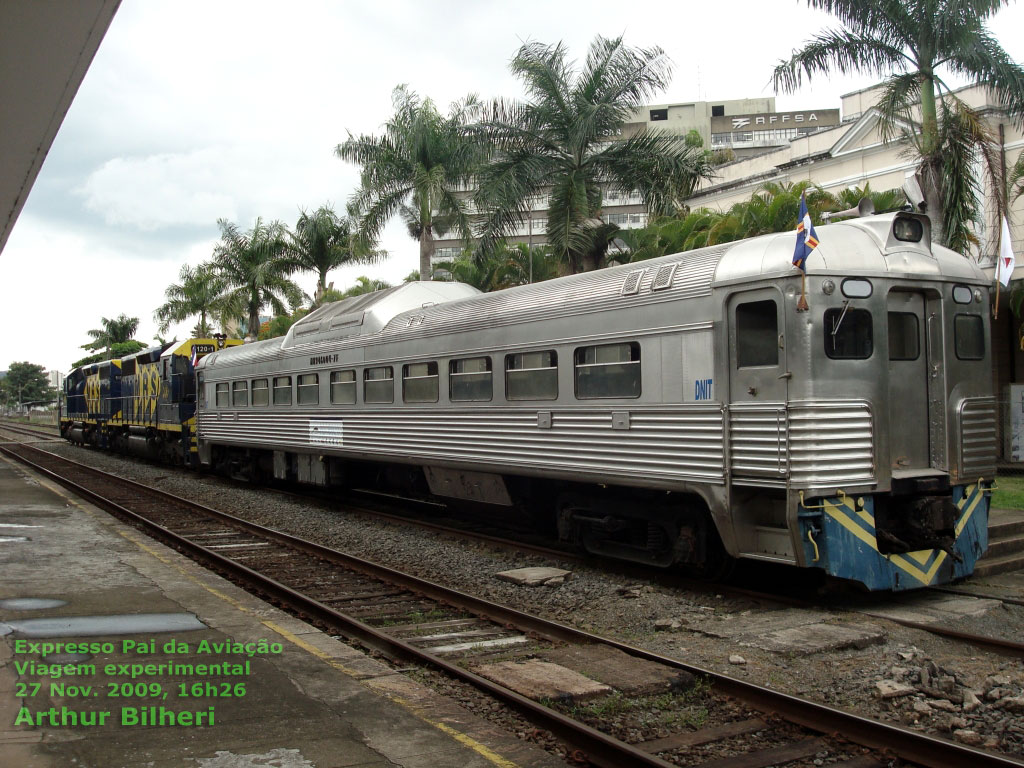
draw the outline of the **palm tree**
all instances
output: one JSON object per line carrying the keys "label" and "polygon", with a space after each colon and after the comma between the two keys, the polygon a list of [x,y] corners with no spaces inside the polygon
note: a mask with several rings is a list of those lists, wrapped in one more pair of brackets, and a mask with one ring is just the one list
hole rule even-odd
{"label": "palm tree", "polygon": [[336,148],[337,157],[361,165],[361,187],[350,200],[349,208],[358,221],[358,246],[363,249],[371,248],[392,215],[402,214],[410,228],[410,234],[420,242],[420,279],[429,280],[435,237],[451,230],[468,242],[472,235],[468,200],[458,193],[467,187],[483,148],[463,135],[463,125],[473,117],[477,108],[475,99],[471,96],[452,105],[447,117],[442,117],[429,99],[423,100],[405,86],[398,86],[393,93],[394,116],[387,122],[384,136],[351,136]]}
{"label": "palm tree", "polygon": [[520,103],[498,99],[486,111],[480,126],[470,130],[492,142],[497,156],[480,172],[480,203],[489,210],[484,222],[480,247],[483,254],[496,247],[498,240],[525,221],[531,198],[541,192],[551,192],[546,233],[554,255],[568,261],[572,272],[596,268],[604,252],[601,241],[608,233],[592,223],[600,217],[603,191],[610,188],[625,192],[638,191],[652,214],[671,214],[700,181],[712,176],[704,150],[686,142],[685,137],[654,131],[641,131],[623,140],[615,140],[625,122],[654,94],[664,89],[670,81],[670,66],[661,48],[635,49],[624,46],[622,39],[596,37],[581,71],[573,71],[564,45],[523,44],[511,62],[512,72],[523,82],[529,101]]}
{"label": "palm tree", "polygon": [[963,253],[975,238],[970,226],[979,218],[978,182],[971,168],[980,154],[1000,211],[1004,206],[997,144],[977,113],[955,97],[938,73],[940,67],[983,83],[1019,126],[1024,125],[1024,69],[1014,63],[983,25],[1007,0],[807,0],[810,7],[826,10],[839,18],[845,28],[824,31],[787,59],[779,62],[772,77],[776,87],[791,92],[799,87],[803,76],[856,71],[887,78],[877,108],[880,115],[880,128],[884,141],[904,137],[918,161],[918,176],[932,223],[933,239]]}
{"label": "palm tree", "polygon": [[223,308],[224,282],[209,263],[193,268],[184,264],[179,273],[179,282],[172,284],[165,289],[165,303],[154,312],[154,317],[159,323],[159,331],[164,334],[172,323],[183,322],[196,315],[200,316],[195,330],[207,331],[200,338],[212,332],[207,315],[220,313]]}
{"label": "palm tree", "polygon": [[356,253],[351,223],[348,219],[339,217],[329,205],[323,205],[312,213],[302,212],[296,224],[294,232],[289,235],[289,258],[296,269],[318,273],[317,288],[314,297],[314,306],[318,305],[328,289],[327,276],[331,270],[351,264],[376,262],[383,254],[375,249]]}
{"label": "palm tree", "polygon": [[365,276],[360,276],[356,278],[356,284],[342,293],[343,298],[352,297],[387,289],[392,287],[390,284],[384,281],[372,279]]}
{"label": "palm tree", "polygon": [[137,331],[140,320],[136,317],[130,317],[122,314],[113,319],[101,318],[102,329],[94,329],[87,331],[88,335],[93,338],[92,342],[82,345],[81,348],[89,350],[104,350],[109,353],[112,349],[114,344],[121,344],[131,340]]}
{"label": "palm tree", "polygon": [[247,232],[241,232],[236,225],[223,219],[217,220],[221,231],[221,240],[215,247],[211,267],[224,285],[224,311],[246,318],[248,336],[255,339],[259,331],[259,318],[261,310],[269,304],[275,315],[287,314],[286,300],[293,309],[306,298],[300,289],[289,277],[293,267],[287,257],[287,244],[284,225],[276,221],[266,224],[257,218],[253,228]]}

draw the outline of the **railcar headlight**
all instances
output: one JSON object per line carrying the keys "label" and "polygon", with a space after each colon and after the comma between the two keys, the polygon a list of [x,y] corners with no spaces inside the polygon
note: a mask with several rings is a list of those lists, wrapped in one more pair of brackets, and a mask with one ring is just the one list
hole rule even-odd
{"label": "railcar headlight", "polygon": [[920,221],[910,218],[899,217],[894,220],[893,227],[893,233],[896,239],[907,242],[918,242],[922,239],[923,233],[923,227]]}
{"label": "railcar headlight", "polygon": [[983,300],[983,291],[979,288],[974,290],[974,298],[977,303],[981,303]]}
{"label": "railcar headlight", "polygon": [[831,295],[834,291],[836,286],[833,280],[827,279],[822,283],[822,292],[826,295]]}

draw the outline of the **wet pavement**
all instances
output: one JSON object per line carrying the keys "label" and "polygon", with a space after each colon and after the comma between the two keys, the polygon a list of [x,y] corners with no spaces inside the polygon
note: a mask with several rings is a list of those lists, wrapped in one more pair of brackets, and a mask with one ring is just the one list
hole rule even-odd
{"label": "wet pavement", "polygon": [[0,765],[27,768],[63,767],[234,768],[270,765],[285,768],[361,766],[545,768],[564,765],[559,759],[511,736],[380,663],[267,604],[6,459],[0,457]]}

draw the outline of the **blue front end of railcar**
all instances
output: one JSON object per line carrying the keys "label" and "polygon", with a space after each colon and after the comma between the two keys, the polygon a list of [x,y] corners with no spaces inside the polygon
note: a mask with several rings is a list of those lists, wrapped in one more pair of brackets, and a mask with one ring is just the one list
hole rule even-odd
{"label": "blue front end of railcar", "polygon": [[990,488],[977,483],[952,487],[952,500],[956,509],[953,527],[952,546],[903,552],[887,552],[885,543],[880,547],[875,518],[876,504],[875,497],[868,495],[854,497],[846,495],[806,500],[799,507],[800,534],[806,563],[835,577],[860,582],[871,590],[905,590],[946,583],[969,576],[988,545],[988,525]]}

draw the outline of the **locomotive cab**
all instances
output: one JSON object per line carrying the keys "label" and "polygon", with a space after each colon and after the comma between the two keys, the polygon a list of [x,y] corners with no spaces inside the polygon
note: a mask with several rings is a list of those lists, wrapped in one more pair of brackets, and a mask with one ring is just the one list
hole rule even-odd
{"label": "locomotive cab", "polygon": [[[733,289],[726,301],[730,352],[729,367],[734,508],[744,522],[737,545],[743,555],[800,563],[880,589],[911,588],[968,575],[987,545],[987,491],[994,473],[995,410],[989,361],[987,280],[978,268],[962,256],[931,244],[927,217],[902,213],[822,226],[819,246],[807,261],[807,312],[797,308],[802,283],[798,272],[788,264],[788,277],[769,286]],[[791,238],[762,242],[764,266],[791,254]],[[756,242],[730,251],[729,261]]]}

